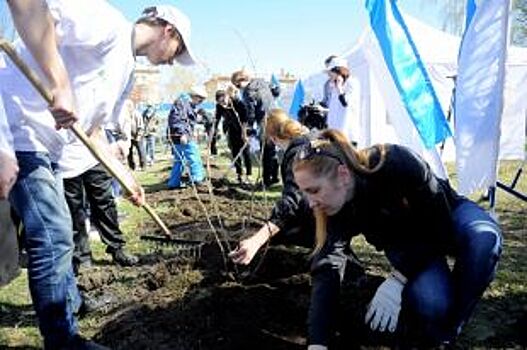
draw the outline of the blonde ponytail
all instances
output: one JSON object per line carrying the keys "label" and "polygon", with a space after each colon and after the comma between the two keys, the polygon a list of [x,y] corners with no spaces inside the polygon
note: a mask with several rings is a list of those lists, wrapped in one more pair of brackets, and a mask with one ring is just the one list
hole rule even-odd
{"label": "blonde ponytail", "polygon": [[314,213],[316,224],[316,232],[315,236],[316,240],[314,249],[312,253],[313,255],[317,253],[321,250],[325,243],[327,238],[327,215],[322,211],[318,209],[314,209]]}
{"label": "blonde ponytail", "polygon": [[[293,172],[302,169],[308,169],[315,177],[333,177],[337,172],[338,165],[344,164],[350,171],[352,177],[356,173],[364,175],[368,175],[376,172],[383,166],[386,154],[386,148],[382,145],[376,145],[375,147],[379,153],[380,157],[378,162],[372,167],[370,165],[370,149],[363,150],[359,151],[354,148],[343,133],[334,129],[328,129],[321,132],[316,140],[312,141],[310,147],[318,150],[309,156],[299,156],[298,154],[293,166]],[[313,254],[317,253],[321,250],[325,243],[327,238],[327,215],[323,212],[319,210],[314,210],[314,214],[316,222],[316,240]]]}

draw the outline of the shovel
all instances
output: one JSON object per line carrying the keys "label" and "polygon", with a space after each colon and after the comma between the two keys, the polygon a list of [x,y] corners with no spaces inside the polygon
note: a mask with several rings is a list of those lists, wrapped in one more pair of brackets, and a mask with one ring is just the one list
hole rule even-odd
{"label": "shovel", "polygon": [[[78,124],[73,124],[70,129],[82,142],[90,151],[93,155],[108,171],[120,184],[126,191],[127,193],[132,194],[134,191],[132,187],[115,168],[116,166],[97,148],[95,144],[87,135]],[[53,97],[49,90],[45,87],[37,76],[25,62],[20,57],[9,42],[2,38],[0,38],[0,49],[4,51],[45,100],[51,105],[53,101]],[[141,206],[151,217],[161,229],[166,238],[171,239],[172,235],[168,228],[154,211],[147,203],[143,203]]]}

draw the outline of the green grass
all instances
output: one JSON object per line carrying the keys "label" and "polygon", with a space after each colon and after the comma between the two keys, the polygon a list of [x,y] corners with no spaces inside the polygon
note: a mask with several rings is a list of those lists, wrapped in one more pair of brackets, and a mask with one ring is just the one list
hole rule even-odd
{"label": "green grass", "polygon": [[[496,279],[486,293],[483,301],[479,307],[478,317],[467,326],[468,330],[477,328],[469,342],[491,338],[493,334],[497,337],[510,331],[511,323],[526,312],[527,298],[527,204],[498,189],[496,213],[504,228],[504,249]],[[41,340],[36,325],[27,286],[27,276],[24,269],[21,274],[9,285],[0,289],[0,320],[2,324],[0,331],[0,348],[11,347],[41,347]],[[119,211],[128,217],[120,224],[127,241],[127,249],[136,254],[148,253],[149,247],[139,239],[144,224],[152,220],[144,210],[135,207],[125,200],[121,200],[118,205]],[[161,159],[151,168],[146,171],[136,173],[136,177],[148,192],[147,199],[153,198],[157,190],[164,188],[171,166],[170,154],[159,154]],[[359,256],[365,257],[371,269],[377,269],[381,272],[387,270],[387,262],[377,252],[362,239],[353,241]],[[501,162],[499,180],[505,183],[511,182],[521,162]],[[80,322],[81,331],[89,337],[101,328],[100,319],[96,316],[86,318]],[[95,260],[109,260],[103,243],[94,241],[92,245]],[[276,187],[269,192],[254,192],[258,200],[265,198],[271,201],[279,196],[280,188]],[[172,209],[168,203],[148,202],[160,214],[169,213]],[[520,192],[527,193],[527,174],[523,174],[516,188]],[[213,160],[220,169],[224,169],[230,162],[225,156]],[[471,199],[478,200],[482,194],[475,194]],[[229,179],[234,180],[234,172],[230,171]],[[253,179],[255,179],[259,169],[255,168]]]}

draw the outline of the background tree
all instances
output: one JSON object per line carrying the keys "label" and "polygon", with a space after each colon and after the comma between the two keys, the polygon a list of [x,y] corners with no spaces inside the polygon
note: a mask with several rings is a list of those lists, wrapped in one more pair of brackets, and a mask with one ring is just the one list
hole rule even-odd
{"label": "background tree", "polygon": [[514,20],[512,30],[512,35],[513,43],[522,46],[527,46],[527,0],[515,0],[513,8],[514,14]]}
{"label": "background tree", "polygon": [[174,66],[168,67],[163,67],[161,70],[161,76],[162,78],[160,90],[161,94],[161,99],[169,103],[173,102],[181,93],[188,92],[191,86],[195,84],[198,80],[198,74],[194,69],[180,66],[176,64]]}
{"label": "background tree", "polygon": [[[442,30],[443,30],[456,35],[461,35],[464,29],[466,1],[454,0],[420,0],[422,10],[431,4],[431,3],[439,7],[443,13],[443,19],[441,24]],[[527,0],[512,0],[512,12],[511,35],[512,42],[514,45],[527,46]]]}

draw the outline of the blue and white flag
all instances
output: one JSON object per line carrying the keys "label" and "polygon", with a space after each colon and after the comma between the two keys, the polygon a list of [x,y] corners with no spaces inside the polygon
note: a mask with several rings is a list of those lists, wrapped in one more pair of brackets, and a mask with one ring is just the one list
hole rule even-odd
{"label": "blue and white flag", "polygon": [[505,76],[505,67],[508,42],[508,24],[510,0],[485,0],[477,8],[463,37],[458,58],[458,72],[456,85],[454,111],[455,115],[455,129],[456,163],[458,178],[458,191],[463,194],[469,194],[478,189],[483,189],[495,185],[499,148],[501,119],[503,107],[503,96]]}
{"label": "blue and white flag", "polygon": [[275,75],[276,74],[272,74],[271,79],[271,86],[276,86],[280,87],[280,83],[278,79]]}
{"label": "blue and white flag", "polygon": [[431,149],[436,144],[451,136],[451,132],[440,104],[420,56],[394,0],[366,0],[366,8],[369,13],[371,27],[379,43],[384,60],[405,107],[417,130],[426,148]]}
{"label": "blue and white flag", "polygon": [[469,26],[474,14],[476,9],[476,5],[475,0],[467,0],[466,9],[466,16],[465,27],[465,31],[466,33],[467,29]]}
{"label": "blue and white flag", "polygon": [[281,85],[279,80],[274,73],[273,75],[272,73],[270,81],[270,86],[273,93],[274,98],[273,103],[273,108],[278,108],[282,109],[281,92]]}
{"label": "blue and white flag", "polygon": [[304,103],[305,97],[305,90],[303,84],[301,80],[299,80],[296,84],[292,101],[289,111],[289,114],[293,119],[297,120],[298,118],[298,113],[300,109]]}

